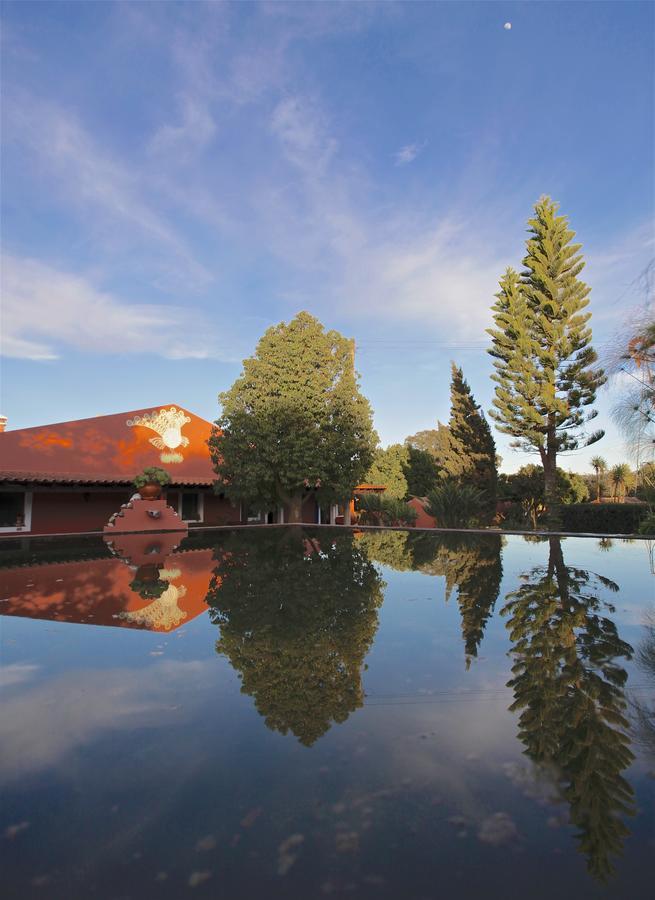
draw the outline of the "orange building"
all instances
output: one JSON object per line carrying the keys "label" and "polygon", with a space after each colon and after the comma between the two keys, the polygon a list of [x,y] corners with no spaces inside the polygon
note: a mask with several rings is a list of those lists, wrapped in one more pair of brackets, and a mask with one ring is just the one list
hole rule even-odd
{"label": "orange building", "polygon": [[[288,519],[283,508],[273,510],[247,509],[214,490],[215,475],[207,444],[213,424],[178,406],[166,405],[158,407],[9,431],[0,432],[0,535],[98,532],[134,493],[133,478],[145,468],[156,466],[167,471],[172,481],[163,494],[167,502],[189,526],[208,526],[267,523],[282,523]],[[343,510],[337,507],[321,508],[316,491],[308,490],[301,509],[304,523],[343,523]]]}
{"label": "orange building", "polygon": [[132,478],[146,467],[156,466],[168,471],[172,481],[166,491],[166,500],[186,522],[209,525],[239,524],[242,513],[224,495],[215,493],[212,486],[215,479],[207,444],[212,424],[178,406],[169,405],[0,433],[0,534],[43,534],[100,531],[108,520],[133,493]]}

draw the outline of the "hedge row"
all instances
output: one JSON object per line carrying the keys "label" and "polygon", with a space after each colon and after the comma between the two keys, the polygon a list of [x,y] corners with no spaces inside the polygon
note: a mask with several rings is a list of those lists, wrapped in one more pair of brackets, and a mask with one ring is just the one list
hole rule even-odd
{"label": "hedge row", "polygon": [[589,503],[562,505],[559,512],[563,531],[576,532],[620,534],[634,534],[638,533],[640,522],[647,516],[648,506],[636,504],[606,503],[597,504]]}

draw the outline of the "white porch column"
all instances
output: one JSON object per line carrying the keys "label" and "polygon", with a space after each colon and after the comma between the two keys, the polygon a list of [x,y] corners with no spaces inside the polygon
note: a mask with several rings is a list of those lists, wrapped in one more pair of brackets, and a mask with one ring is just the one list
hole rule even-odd
{"label": "white porch column", "polygon": [[330,508],[330,525],[336,525],[337,509],[338,508],[336,504],[332,504]]}
{"label": "white porch column", "polygon": [[284,524],[284,508],[281,506],[278,511],[278,524]]}

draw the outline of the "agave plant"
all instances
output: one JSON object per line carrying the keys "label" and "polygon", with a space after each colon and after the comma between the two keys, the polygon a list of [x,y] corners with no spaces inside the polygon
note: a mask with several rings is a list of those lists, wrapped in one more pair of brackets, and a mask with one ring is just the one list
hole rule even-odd
{"label": "agave plant", "polygon": [[428,496],[427,513],[435,518],[438,526],[449,528],[465,528],[475,524],[483,509],[484,501],[484,492],[469,484],[459,484],[453,481],[447,481],[432,490]]}
{"label": "agave plant", "polygon": [[401,499],[388,497],[378,494],[364,494],[359,500],[359,523],[363,525],[376,525],[397,526],[410,525],[415,522],[417,515],[416,511]]}

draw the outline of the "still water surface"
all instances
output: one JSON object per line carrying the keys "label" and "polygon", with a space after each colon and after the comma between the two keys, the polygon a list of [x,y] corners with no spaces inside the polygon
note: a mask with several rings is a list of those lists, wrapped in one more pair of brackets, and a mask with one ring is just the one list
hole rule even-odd
{"label": "still water surface", "polygon": [[648,543],[420,533],[261,528],[193,534],[176,548],[174,536],[126,536],[111,547],[98,540],[0,541],[1,682],[0,753],[0,843],[4,897],[91,898],[384,898],[651,898],[655,849],[655,592]]}

